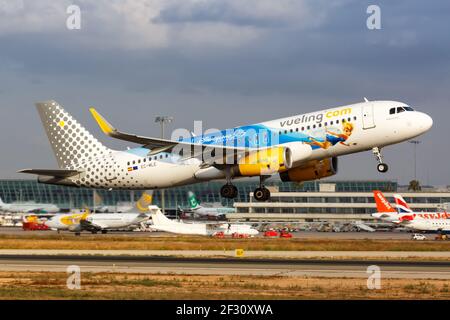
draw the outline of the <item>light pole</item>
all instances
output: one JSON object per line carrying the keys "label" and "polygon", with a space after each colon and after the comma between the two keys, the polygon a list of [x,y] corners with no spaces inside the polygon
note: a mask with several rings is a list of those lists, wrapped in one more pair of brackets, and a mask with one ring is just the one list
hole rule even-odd
{"label": "light pole", "polygon": [[[154,119],[156,123],[160,123],[161,127],[161,138],[164,139],[164,125],[173,122],[173,117],[167,116],[158,116]],[[164,189],[162,189],[161,192],[161,201],[162,213],[165,213],[165,198],[164,200],[165,194]]]}
{"label": "light pole", "polygon": [[409,143],[412,143],[414,146],[414,180],[418,181],[417,180],[417,171],[416,168],[417,170],[416,162],[417,164],[416,159],[416,149],[418,144],[422,142],[418,140],[410,140]]}

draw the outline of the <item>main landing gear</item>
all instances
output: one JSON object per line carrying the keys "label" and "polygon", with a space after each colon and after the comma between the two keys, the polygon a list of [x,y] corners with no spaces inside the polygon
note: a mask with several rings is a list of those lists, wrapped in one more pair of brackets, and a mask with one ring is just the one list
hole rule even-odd
{"label": "main landing gear", "polygon": [[383,173],[388,171],[388,166],[385,162],[384,164],[383,161],[381,152],[380,148],[376,147],[375,146],[372,150],[373,153],[377,159],[378,162],[377,169],[379,172]]}
{"label": "main landing gear", "polygon": [[236,198],[238,194],[238,190],[237,187],[232,184],[228,182],[223,186],[222,187],[220,191],[220,195],[225,198],[232,199]]}
{"label": "main landing gear", "polygon": [[231,181],[231,173],[229,168],[227,168],[226,171],[226,179],[227,183],[221,188],[220,193],[221,197],[229,199],[233,199],[237,197],[238,193],[238,191],[237,187],[232,184]]}
{"label": "main landing gear", "polygon": [[269,177],[264,176],[260,176],[260,187],[256,188],[254,191],[254,196],[255,200],[263,202],[269,200],[271,195],[269,190],[264,186],[264,181]]}

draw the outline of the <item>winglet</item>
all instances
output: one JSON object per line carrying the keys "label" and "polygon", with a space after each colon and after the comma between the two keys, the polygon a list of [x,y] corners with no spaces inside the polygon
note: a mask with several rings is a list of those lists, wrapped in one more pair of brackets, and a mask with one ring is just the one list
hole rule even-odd
{"label": "winglet", "polygon": [[114,132],[117,130],[101,115],[95,110],[96,109],[92,107],[89,109],[93,117],[101,129],[105,134],[109,136]]}

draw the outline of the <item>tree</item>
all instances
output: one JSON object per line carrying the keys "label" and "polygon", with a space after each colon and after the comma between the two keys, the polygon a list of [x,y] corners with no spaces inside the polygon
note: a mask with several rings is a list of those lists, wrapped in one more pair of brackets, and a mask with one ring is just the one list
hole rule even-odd
{"label": "tree", "polygon": [[409,182],[408,191],[421,191],[421,186],[419,181],[417,180],[412,180]]}

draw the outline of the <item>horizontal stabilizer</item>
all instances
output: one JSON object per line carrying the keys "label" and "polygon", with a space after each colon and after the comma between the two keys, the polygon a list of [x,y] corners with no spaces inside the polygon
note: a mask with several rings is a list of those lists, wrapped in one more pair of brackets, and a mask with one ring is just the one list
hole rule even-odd
{"label": "horizontal stabilizer", "polygon": [[19,173],[23,173],[39,175],[55,177],[60,178],[67,178],[82,173],[83,171],[74,170],[54,169],[24,169],[17,172]]}

